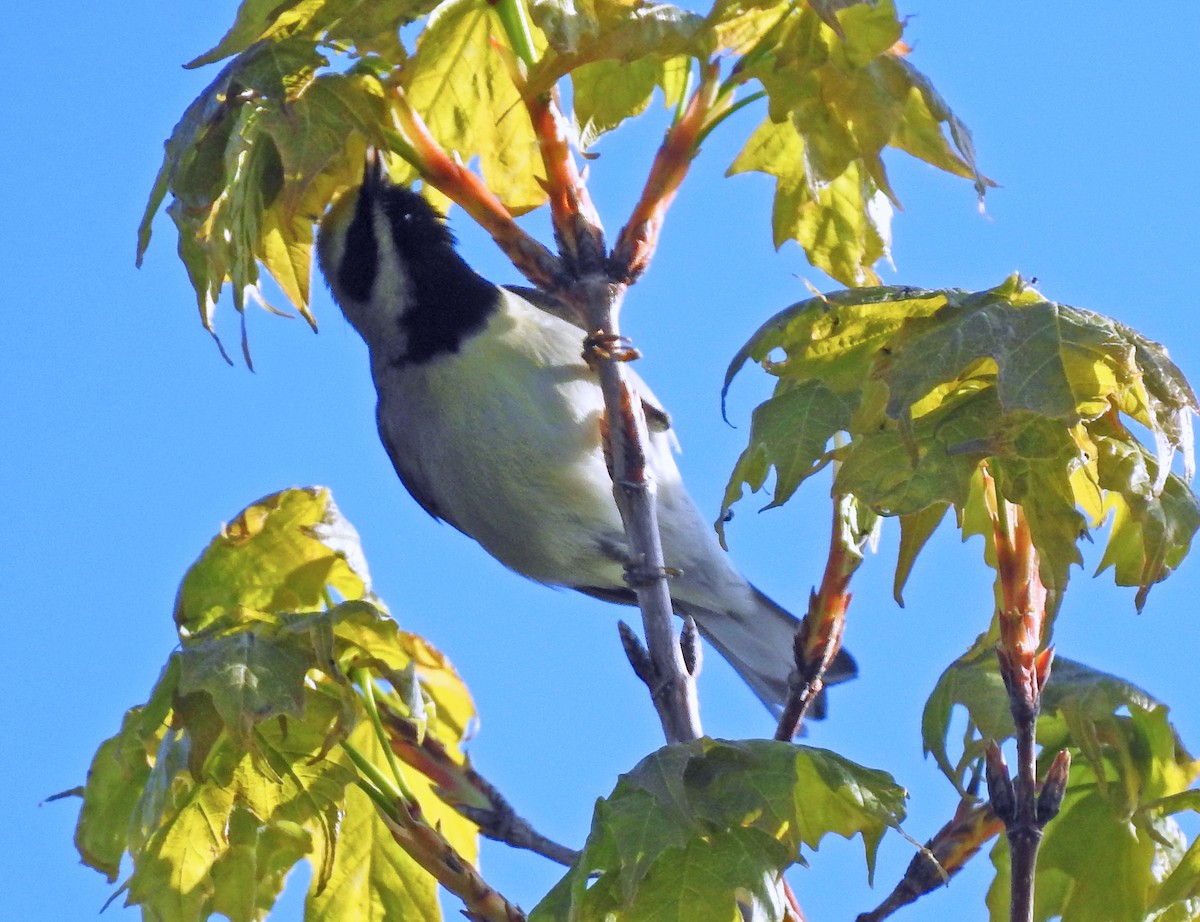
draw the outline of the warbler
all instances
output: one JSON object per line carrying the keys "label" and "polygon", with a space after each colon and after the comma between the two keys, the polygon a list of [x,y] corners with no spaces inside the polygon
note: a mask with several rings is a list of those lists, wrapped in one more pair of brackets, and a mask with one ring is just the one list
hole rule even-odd
{"label": "warbler", "polygon": [[[377,422],[381,440],[403,485],[427,512],[467,534],[507,567],[537,582],[570,588],[612,602],[636,604],[624,577],[630,555],[604,455],[602,428],[604,404],[596,376],[582,357],[583,331],[564,317],[548,296],[532,290],[497,286],[476,273],[456,251],[455,240],[441,215],[416,191],[390,181],[380,155],[371,151],[361,186],[341,196],[321,220],[317,243],[319,265],[338,305],[368,346],[377,397]],[[645,405],[650,431],[645,453],[657,488],[658,516],[674,611],[693,618],[701,635],[722,654],[768,707],[777,713],[787,698],[797,620],[751,585],[736,568],[686,490],[673,455],[676,444],[668,416],[640,377],[627,367],[628,380]],[[849,679],[857,672],[853,659],[842,651],[825,674],[826,684]]]}

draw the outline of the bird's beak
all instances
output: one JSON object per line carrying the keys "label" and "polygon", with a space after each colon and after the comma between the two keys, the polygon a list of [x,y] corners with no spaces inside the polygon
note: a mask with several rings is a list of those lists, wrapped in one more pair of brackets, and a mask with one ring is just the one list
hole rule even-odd
{"label": "bird's beak", "polygon": [[390,183],[390,175],[385,160],[383,152],[374,147],[367,147],[365,157],[362,183],[364,187],[380,188]]}

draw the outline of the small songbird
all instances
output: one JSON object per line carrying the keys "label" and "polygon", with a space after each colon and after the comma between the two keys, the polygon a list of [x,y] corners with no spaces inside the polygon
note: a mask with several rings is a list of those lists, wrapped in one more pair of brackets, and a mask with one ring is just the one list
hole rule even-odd
{"label": "small songbird", "polygon": [[[571,588],[608,601],[633,604],[636,598],[623,579],[629,553],[602,447],[603,398],[595,375],[582,358],[583,331],[553,310],[553,299],[532,290],[499,287],[479,276],[460,256],[445,221],[418,193],[390,181],[378,153],[369,153],[362,186],[343,195],[322,220],[318,237],[318,262],[336,301],[368,346],[378,399],[377,421],[381,439],[404,486],[427,512],[467,534],[504,565],[537,582]],[[625,369],[643,403],[651,431],[646,451],[655,482],[665,562],[678,574],[669,584],[676,613],[693,617],[701,634],[727,659],[768,707],[777,712],[786,700],[797,620],[761,593],[740,574],[688,494],[673,457],[675,441],[668,418],[640,377]],[[854,660],[843,651],[825,674],[826,684],[854,677]]]}

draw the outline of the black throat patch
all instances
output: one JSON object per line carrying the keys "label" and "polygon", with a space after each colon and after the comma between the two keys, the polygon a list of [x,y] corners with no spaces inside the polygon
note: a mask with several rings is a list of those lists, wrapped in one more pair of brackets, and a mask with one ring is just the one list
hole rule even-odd
{"label": "black throat patch", "polygon": [[374,191],[390,227],[394,246],[409,278],[411,303],[398,320],[407,346],[398,362],[405,364],[420,364],[459,350],[464,342],[485,326],[491,314],[500,307],[501,291],[476,273],[456,252],[454,239],[443,219],[422,197],[402,186],[388,186]]}

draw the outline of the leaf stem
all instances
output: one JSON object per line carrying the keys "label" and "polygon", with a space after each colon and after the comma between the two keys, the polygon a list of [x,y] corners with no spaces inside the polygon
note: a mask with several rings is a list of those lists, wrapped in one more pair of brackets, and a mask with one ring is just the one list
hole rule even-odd
{"label": "leaf stem", "polygon": [[[415,799],[409,801],[390,778],[386,775],[354,745],[347,741],[342,741],[340,745],[363,777],[359,784],[369,783],[380,797],[388,801],[390,811],[395,802],[404,802],[415,803]],[[378,801],[375,797],[371,799]]]}
{"label": "leaf stem", "polygon": [[418,800],[415,793],[409,786],[392,747],[381,718],[374,694],[374,680],[367,669],[360,667],[353,671],[354,680],[362,691],[362,699],[369,715],[377,738],[381,746],[398,790],[409,803],[414,803]]}
{"label": "leaf stem", "polygon": [[697,138],[696,145],[700,146],[717,127],[737,112],[762,98],[766,98],[768,94],[764,91],[757,91],[732,104],[712,117],[701,131]]}
{"label": "leaf stem", "polygon": [[530,26],[523,0],[497,0],[493,5],[504,28],[507,37],[513,50],[526,67],[532,67],[538,62]]}

